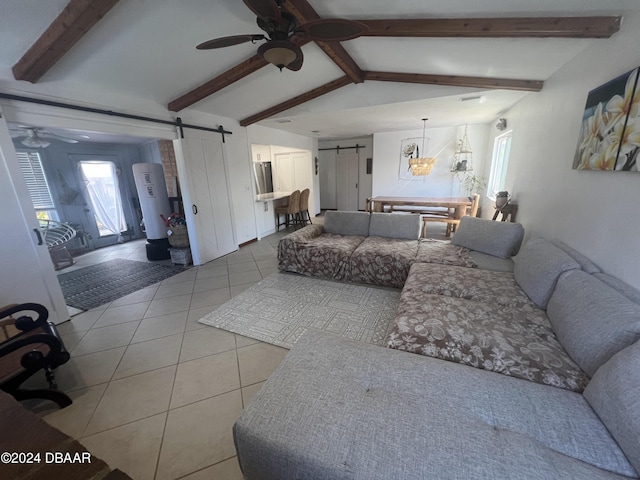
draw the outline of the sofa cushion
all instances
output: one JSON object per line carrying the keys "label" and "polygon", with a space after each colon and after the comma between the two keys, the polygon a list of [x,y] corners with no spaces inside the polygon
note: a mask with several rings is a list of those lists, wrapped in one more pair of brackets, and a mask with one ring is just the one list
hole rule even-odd
{"label": "sofa cushion", "polygon": [[365,212],[339,211],[326,211],[324,221],[324,231],[328,233],[343,235],[350,235],[367,236],[369,232],[370,213]]}
{"label": "sofa cushion", "polygon": [[569,246],[560,241],[556,240],[551,240],[551,243],[561,249],[567,253],[575,260],[579,263],[582,270],[588,273],[593,274],[601,272],[600,268],[596,265],[587,257],[581,253]]}
{"label": "sofa cushion", "polygon": [[446,265],[453,265],[472,268],[477,264],[472,260],[469,249],[451,244],[451,242],[446,240],[426,239],[422,238],[419,243],[415,262],[420,263],[436,263]]}
{"label": "sofa cushion", "polygon": [[640,418],[638,414],[640,410],[640,342],[636,343],[615,354],[612,358],[599,368],[584,392],[584,396],[616,440],[636,470],[640,474]]}
{"label": "sofa cushion", "polygon": [[543,310],[510,307],[441,295],[427,295],[406,289],[402,292],[394,325],[389,335],[388,347],[434,357],[535,382],[580,392],[585,388],[589,379],[567,354],[556,338]]}
{"label": "sofa cushion", "polygon": [[529,310],[538,309],[517,284],[514,279],[513,274],[506,272],[498,272],[479,269],[472,269],[451,265],[415,263],[411,267],[410,272],[403,290],[403,294],[411,292],[416,296],[425,295],[442,295],[510,307],[523,307]]}
{"label": "sofa cushion", "polygon": [[234,426],[234,436],[240,465],[247,480],[297,478],[330,479],[407,480],[430,479],[622,479],[621,475],[634,476],[633,469],[616,443],[583,397],[579,394],[430,358],[382,348],[315,331],[307,330],[246,408]]}
{"label": "sofa cushion", "polygon": [[516,254],[522,241],[524,234],[524,229],[521,225],[516,223],[498,222],[469,216],[465,216],[460,221],[452,240],[453,244],[491,255],[501,258],[508,258]]}
{"label": "sofa cushion", "polygon": [[369,228],[369,235],[374,236],[412,240],[417,240],[419,237],[421,216],[418,214],[398,214],[372,213]]}
{"label": "sofa cushion", "polygon": [[475,251],[470,251],[470,258],[475,263],[477,268],[487,270],[502,272],[513,272],[514,266],[514,261],[510,258],[501,258]]}
{"label": "sofa cushion", "polygon": [[639,291],[628,284],[619,279],[603,273],[595,273],[594,276],[638,305],[640,305],[640,291]]}
{"label": "sofa cushion", "polygon": [[418,240],[411,240],[373,236],[369,236],[359,245],[350,257],[350,281],[399,288],[403,287],[411,266],[415,259],[418,248]]}
{"label": "sofa cushion", "polygon": [[549,319],[560,342],[575,361],[588,375],[593,376],[600,366],[609,360],[614,354],[638,340],[640,336],[640,307],[593,276],[578,269],[562,275],[549,302],[547,312]]}
{"label": "sofa cushion", "polygon": [[526,294],[541,308],[545,309],[552,294],[558,278],[563,272],[574,269],[579,269],[580,265],[570,256],[547,240],[542,238],[528,240],[515,258],[514,275],[517,282]]}
{"label": "sofa cushion", "polygon": [[310,225],[282,238],[278,245],[278,269],[313,276],[338,280],[350,280],[350,267],[349,260],[351,255],[362,241],[367,237],[351,235],[340,235],[324,233],[321,225]]}

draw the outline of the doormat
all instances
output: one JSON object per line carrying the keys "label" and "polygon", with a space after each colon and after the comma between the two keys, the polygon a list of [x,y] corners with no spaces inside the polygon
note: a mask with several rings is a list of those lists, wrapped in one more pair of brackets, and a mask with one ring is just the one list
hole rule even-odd
{"label": "doormat", "polygon": [[382,287],[369,286],[312,278],[290,273],[277,272],[241,293],[202,318],[198,322],[289,349],[308,328],[323,330],[351,339],[383,346],[395,318],[401,290]]}
{"label": "doormat", "polygon": [[112,301],[187,270],[182,267],[164,265],[121,259],[114,259],[105,262],[66,273],[57,276],[67,305],[84,310],[88,310]]}

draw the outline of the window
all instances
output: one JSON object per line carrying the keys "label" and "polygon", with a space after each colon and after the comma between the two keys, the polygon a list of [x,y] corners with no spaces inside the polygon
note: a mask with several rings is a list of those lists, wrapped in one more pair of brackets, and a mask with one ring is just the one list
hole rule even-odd
{"label": "window", "polygon": [[504,190],[511,143],[512,132],[510,131],[495,138],[491,168],[487,190],[487,195],[490,199],[495,200],[495,196],[497,192]]}
{"label": "window", "polygon": [[45,175],[42,164],[40,154],[36,151],[18,150],[17,155],[20,168],[28,189],[30,197],[36,211],[37,218],[45,220],[59,220],[55,207],[50,188]]}

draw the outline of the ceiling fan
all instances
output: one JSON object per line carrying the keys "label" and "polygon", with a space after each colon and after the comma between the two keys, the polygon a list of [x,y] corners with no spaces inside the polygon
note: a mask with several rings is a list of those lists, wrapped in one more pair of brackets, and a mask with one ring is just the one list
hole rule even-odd
{"label": "ceiling fan", "polygon": [[78,143],[78,140],[66,137],[49,132],[43,128],[23,126],[10,127],[10,131],[12,138],[18,139],[22,138],[21,143],[27,147],[36,148],[45,148],[49,146],[51,139],[73,144]]}
{"label": "ceiling fan", "polygon": [[200,44],[195,48],[202,50],[221,48],[248,42],[256,43],[257,41],[266,40],[258,49],[258,53],[262,58],[280,69],[286,68],[293,71],[298,71],[302,67],[303,55],[299,44],[309,40],[323,42],[339,42],[359,37],[368,31],[368,27],[362,23],[345,19],[317,19],[299,25],[294,16],[282,9],[282,0],[242,0],[245,4],[257,17],[257,25],[268,35],[258,34],[236,35],[222,37],[206,41]]}

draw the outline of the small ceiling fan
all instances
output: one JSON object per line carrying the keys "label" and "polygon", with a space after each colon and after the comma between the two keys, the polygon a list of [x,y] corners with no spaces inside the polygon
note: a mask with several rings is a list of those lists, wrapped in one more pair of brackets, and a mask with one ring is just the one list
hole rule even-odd
{"label": "small ceiling fan", "polygon": [[368,27],[362,23],[343,19],[318,19],[299,25],[294,17],[281,8],[281,0],[242,0],[245,4],[257,17],[257,25],[268,35],[258,34],[236,35],[217,38],[199,44],[196,48],[202,50],[221,48],[248,42],[254,43],[261,40],[267,41],[258,48],[258,53],[262,58],[280,69],[286,68],[293,71],[298,71],[302,67],[303,55],[300,46],[292,38],[298,35],[301,40],[308,40],[324,42],[339,42],[359,37],[368,31]]}
{"label": "small ceiling fan", "polygon": [[52,133],[42,128],[25,126],[19,125],[21,126],[10,127],[10,131],[12,138],[18,139],[22,138],[21,143],[26,146],[32,148],[44,148],[49,147],[51,139],[73,144],[78,143],[78,140],[66,137]]}

